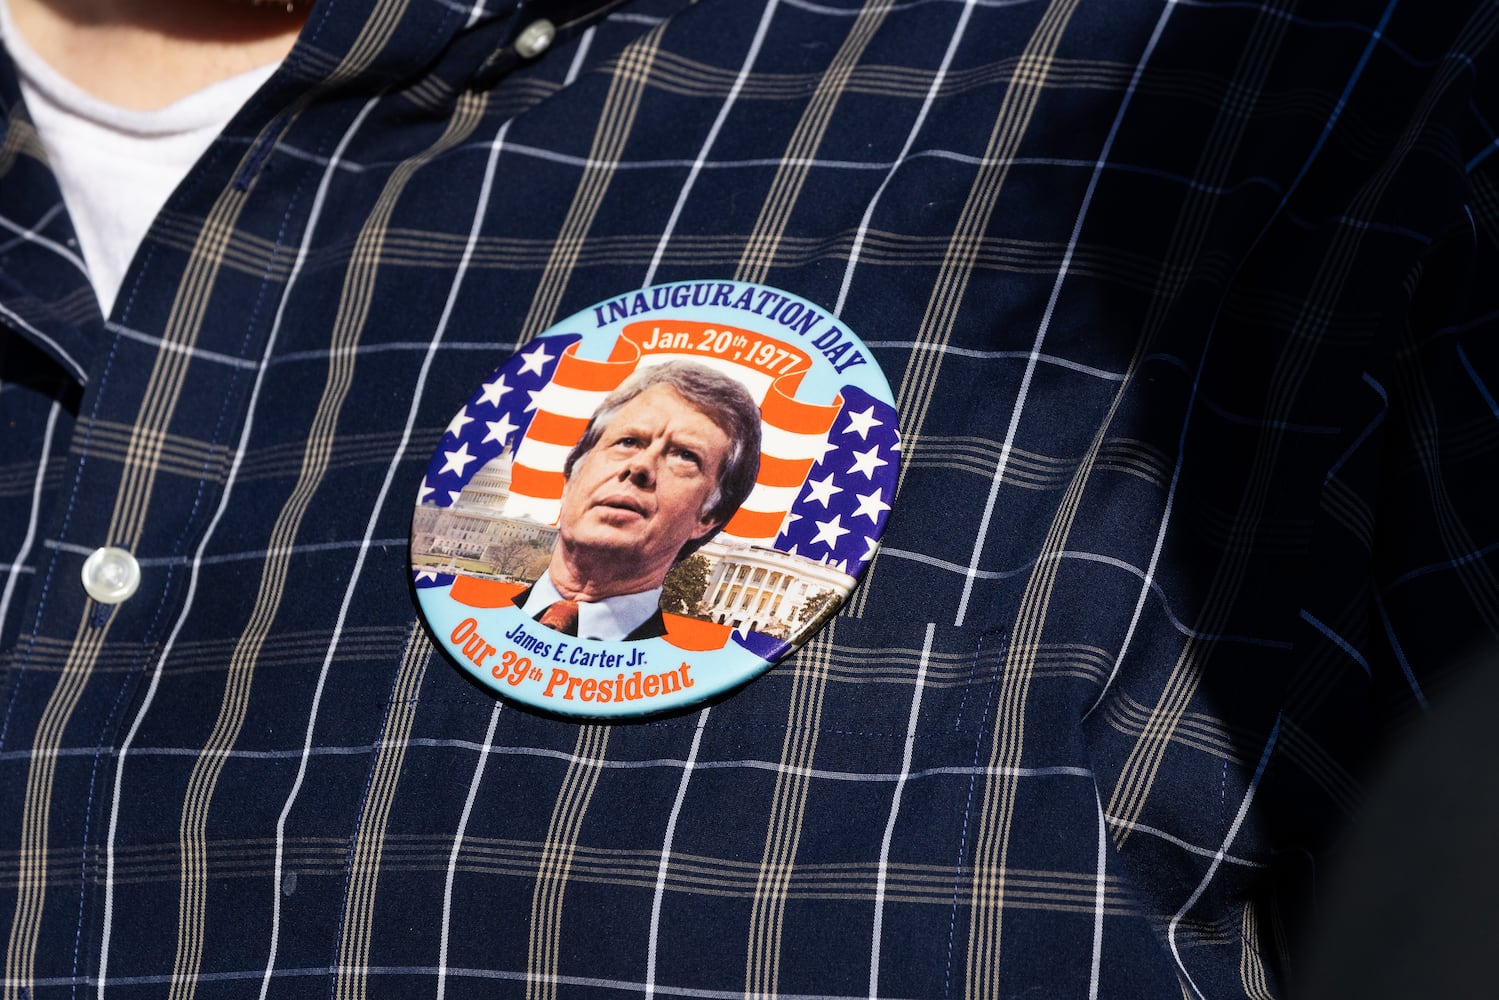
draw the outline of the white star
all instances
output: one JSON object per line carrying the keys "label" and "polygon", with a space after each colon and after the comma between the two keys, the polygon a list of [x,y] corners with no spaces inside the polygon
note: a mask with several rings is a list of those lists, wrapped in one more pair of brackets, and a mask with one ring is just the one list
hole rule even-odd
{"label": "white star", "polygon": [[437,578],[436,572],[428,569],[421,569],[416,572],[414,581],[419,582],[426,580],[436,582]]}
{"label": "white star", "polygon": [[861,413],[849,414],[849,424],[844,428],[843,434],[858,433],[862,440],[867,440],[867,432],[877,426],[883,426],[883,422],[874,419],[874,408],[872,405]]}
{"label": "white star", "polygon": [[814,521],[818,527],[817,534],[812,540],[812,544],[823,542],[833,549],[841,535],[849,533],[849,529],[841,528],[841,515],[835,515],[830,521]]}
{"label": "white star", "polygon": [[520,355],[523,361],[520,373],[532,372],[538,375],[543,375],[543,366],[555,357],[546,353],[544,344],[538,344],[534,350]]}
{"label": "white star", "polygon": [[462,477],[467,464],[476,460],[476,456],[470,455],[467,449],[467,442],[462,442],[458,451],[444,451],[446,461],[439,474],[452,472]]}
{"label": "white star", "polygon": [[794,544],[786,551],[786,555],[791,556],[797,556],[797,546],[798,545]]}
{"label": "white star", "polygon": [[450,504],[456,504],[461,497],[461,491],[453,491],[447,491],[450,498]]}
{"label": "white star", "polygon": [[843,488],[833,485],[834,474],[830,472],[822,481],[808,480],[806,485],[809,491],[808,502],[815,501],[821,504],[826,510],[829,506],[828,502],[835,494],[843,492]]}
{"label": "white star", "polygon": [[788,511],[787,515],[783,523],[782,530],[784,530],[797,521],[801,519],[802,515]]}
{"label": "white star", "polygon": [[465,407],[457,413],[446,429],[446,433],[456,437],[460,436],[463,429],[468,423],[473,422],[473,418],[467,415]]}
{"label": "white star", "polygon": [[742,639],[746,637],[750,631],[749,622],[743,621],[733,631]]}
{"label": "white star", "polygon": [[434,488],[428,484],[424,479],[419,490],[418,503],[419,505],[425,501],[428,495],[434,492]]}
{"label": "white star", "polygon": [[505,382],[504,375],[500,374],[490,382],[483,384],[479,403],[486,403],[498,407],[503,396],[513,390]]}
{"label": "white star", "polygon": [[543,390],[528,390],[529,400],[523,412],[530,412],[538,409],[538,398],[541,394]]}
{"label": "white star", "polygon": [[858,498],[858,507],[851,516],[855,517],[861,515],[866,516],[873,522],[877,523],[879,514],[890,509],[890,505],[882,501],[882,490],[878,488],[870,494],[855,494]]}
{"label": "white star", "polygon": [[860,560],[866,562],[873,558],[876,554],[879,548],[879,542],[874,537],[866,537],[866,551]]}
{"label": "white star", "polygon": [[867,478],[872,480],[875,469],[890,463],[877,457],[878,445],[865,452],[853,451],[854,461],[847,472],[851,474],[855,472],[862,472]]}
{"label": "white star", "polygon": [[830,440],[824,440],[815,446],[816,454],[813,464],[823,461],[830,451],[837,450],[839,446],[834,442]]}
{"label": "white star", "polygon": [[498,442],[504,447],[511,433],[518,429],[518,425],[512,424],[509,420],[508,413],[502,415],[500,421],[485,421],[488,431],[481,444],[493,441]]}

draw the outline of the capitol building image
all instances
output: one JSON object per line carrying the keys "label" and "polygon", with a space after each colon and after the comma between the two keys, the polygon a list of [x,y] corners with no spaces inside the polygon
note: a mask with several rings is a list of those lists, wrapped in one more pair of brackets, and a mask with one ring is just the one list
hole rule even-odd
{"label": "capitol building image", "polygon": [[[737,629],[743,628],[794,641],[834,611],[852,588],[854,579],[838,567],[768,547],[726,541],[719,535],[681,563],[668,575],[662,609]],[[450,506],[441,507],[429,500],[418,504],[413,515],[411,558],[414,569],[529,584],[546,571],[558,528],[526,518],[507,517],[502,513],[510,494],[512,454],[507,450],[478,469]]]}
{"label": "capitol building image", "polygon": [[510,494],[512,456],[508,450],[478,469],[451,506],[441,507],[429,501],[417,505],[413,518],[411,556],[413,568],[530,584],[546,570],[557,533],[556,527],[525,518],[507,518],[501,513]]}

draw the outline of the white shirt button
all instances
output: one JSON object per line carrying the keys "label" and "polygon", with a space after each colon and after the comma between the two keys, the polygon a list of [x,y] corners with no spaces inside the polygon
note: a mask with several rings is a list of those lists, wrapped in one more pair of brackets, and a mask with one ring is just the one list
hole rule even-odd
{"label": "white shirt button", "polygon": [[139,585],[141,577],[139,564],[128,551],[115,547],[101,547],[89,555],[82,567],[81,576],[84,589],[95,601],[111,605],[123,602],[135,593]]}
{"label": "white shirt button", "polygon": [[556,30],[554,24],[549,20],[543,18],[532,22],[525,27],[514,40],[513,46],[517,54],[526,59],[534,58],[544,52],[554,40]]}

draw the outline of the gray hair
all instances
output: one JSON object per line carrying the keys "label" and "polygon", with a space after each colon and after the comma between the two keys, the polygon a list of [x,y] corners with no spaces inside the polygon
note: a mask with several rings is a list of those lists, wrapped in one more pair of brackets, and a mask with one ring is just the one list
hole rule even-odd
{"label": "gray hair", "polygon": [[[640,370],[609,394],[596,409],[584,432],[567,457],[563,467],[564,476],[570,477],[575,463],[595,446],[619,409],[646,390],[662,384],[670,388],[724,432],[729,441],[729,450],[703,514],[719,522],[720,529],[739,508],[753,489],[758,473],[761,454],[761,419],[759,407],[740,382],[693,361],[669,361]],[[718,528],[699,539],[686,542],[676,559],[684,559],[717,533]]]}

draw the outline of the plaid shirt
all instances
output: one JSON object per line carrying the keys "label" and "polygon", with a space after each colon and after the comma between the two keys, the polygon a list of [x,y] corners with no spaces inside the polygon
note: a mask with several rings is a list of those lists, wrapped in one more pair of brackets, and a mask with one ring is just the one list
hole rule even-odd
{"label": "plaid shirt", "polygon": [[[1360,802],[1360,775],[1385,730],[1419,711],[1461,650],[1499,630],[1499,506],[1483,491],[1499,458],[1499,182],[1493,3],[1196,0],[1155,3],[835,0],[320,0],[293,55],[218,139],[153,224],[107,321],[99,316],[61,199],[7,63],[0,75],[0,574],[0,907],[5,997],[527,996],[1266,997],[1283,995],[1323,848]],[[496,364],[559,317],[647,283],[703,278],[762,281],[820,304],[862,335],[890,380],[901,416],[904,464],[882,551],[847,607],[795,656],[733,695],[690,713],[608,726],[546,717],[495,700],[433,649],[409,588],[406,538],[420,476],[451,415]],[[79,583],[82,560],[103,544],[134,552],[144,573],[139,593],[115,607],[91,602]],[[542,15],[561,28],[549,49],[525,60],[511,42]]]}

